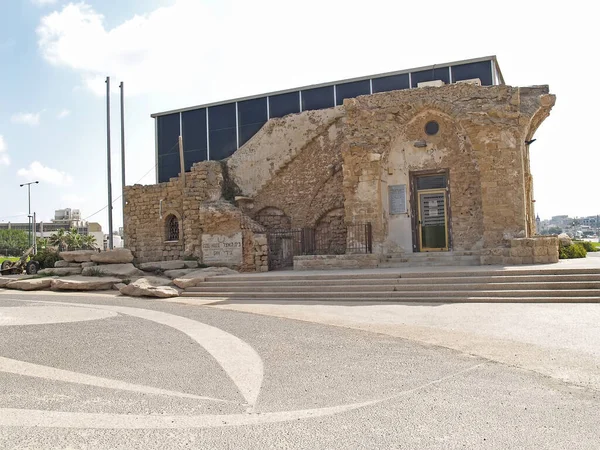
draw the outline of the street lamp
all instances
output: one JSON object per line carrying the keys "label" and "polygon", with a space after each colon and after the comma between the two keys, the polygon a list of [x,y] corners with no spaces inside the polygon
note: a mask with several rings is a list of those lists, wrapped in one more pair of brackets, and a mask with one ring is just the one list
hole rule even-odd
{"label": "street lamp", "polygon": [[36,181],[32,182],[20,184],[20,187],[27,185],[28,189],[28,212],[29,244],[30,248],[32,245],[32,235],[31,237],[32,232],[31,227],[32,223],[31,218],[31,209],[30,192],[30,188],[31,184],[39,184],[39,181]]}

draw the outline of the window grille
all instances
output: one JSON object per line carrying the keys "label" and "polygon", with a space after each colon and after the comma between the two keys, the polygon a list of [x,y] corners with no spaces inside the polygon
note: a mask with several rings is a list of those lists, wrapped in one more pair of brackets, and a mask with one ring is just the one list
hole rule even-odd
{"label": "window grille", "polygon": [[178,219],[173,215],[169,215],[166,220],[166,241],[179,241],[179,228]]}

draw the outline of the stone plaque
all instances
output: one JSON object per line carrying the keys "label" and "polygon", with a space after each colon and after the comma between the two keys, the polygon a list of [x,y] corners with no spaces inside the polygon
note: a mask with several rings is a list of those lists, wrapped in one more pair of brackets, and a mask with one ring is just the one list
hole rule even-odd
{"label": "stone plaque", "polygon": [[238,265],[242,264],[243,255],[242,248],[242,233],[237,233],[231,236],[211,234],[202,234],[202,243],[203,263],[209,265],[213,264],[224,265]]}
{"label": "stone plaque", "polygon": [[406,191],[406,187],[405,183],[400,185],[390,185],[388,188],[389,201],[390,215],[403,214],[407,212]]}

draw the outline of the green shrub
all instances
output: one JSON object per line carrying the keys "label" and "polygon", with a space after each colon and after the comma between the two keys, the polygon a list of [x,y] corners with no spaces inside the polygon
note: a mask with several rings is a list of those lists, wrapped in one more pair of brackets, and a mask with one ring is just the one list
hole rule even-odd
{"label": "green shrub", "polygon": [[587,241],[576,241],[577,244],[581,244],[585,249],[588,252],[593,252],[598,251],[596,245],[595,247],[594,243]]}
{"label": "green shrub", "polygon": [[566,247],[559,247],[559,258],[564,259],[585,258],[587,254],[585,247],[580,243],[575,243]]}
{"label": "green shrub", "polygon": [[41,250],[35,255],[31,257],[31,261],[32,260],[39,262],[42,269],[50,268],[54,268],[54,265],[56,261],[60,260],[59,256],[57,251],[50,249],[46,248]]}

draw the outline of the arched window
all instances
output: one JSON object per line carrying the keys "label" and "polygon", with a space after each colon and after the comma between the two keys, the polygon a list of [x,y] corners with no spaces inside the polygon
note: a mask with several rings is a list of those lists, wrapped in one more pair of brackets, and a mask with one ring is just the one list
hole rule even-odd
{"label": "arched window", "polygon": [[178,220],[176,216],[171,214],[166,218],[165,222],[166,240],[169,241],[179,241],[179,225]]}

